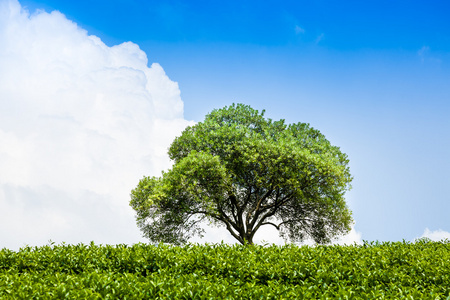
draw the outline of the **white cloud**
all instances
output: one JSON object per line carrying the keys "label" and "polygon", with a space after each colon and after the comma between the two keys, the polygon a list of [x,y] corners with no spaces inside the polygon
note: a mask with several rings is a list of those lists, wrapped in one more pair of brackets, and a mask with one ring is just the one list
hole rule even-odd
{"label": "white cloud", "polygon": [[296,24],[295,29],[296,34],[306,33],[305,32],[305,30],[301,27],[297,25]]}
{"label": "white cloud", "polygon": [[[0,247],[16,249],[24,245],[41,245],[50,241],[72,243],[133,243],[143,240],[134,220],[134,213],[128,204],[130,190],[134,188],[143,175],[158,175],[171,164],[166,154],[169,143],[190,123],[183,119],[183,106],[178,85],[167,77],[162,67],[154,62],[149,68],[146,54],[135,44],[130,42],[111,47],[106,46],[98,37],[88,35],[86,31],[57,11],[50,13],[39,11],[31,15],[15,0],[0,0]],[[206,237],[198,242],[236,242],[225,229],[207,229]],[[274,228],[269,227],[260,230],[255,237],[256,242],[284,243]],[[339,241],[350,244],[360,242],[361,234],[353,230]],[[296,33],[304,33],[303,29],[297,25]]]}
{"label": "white cloud", "polygon": [[417,51],[419,52],[417,52],[419,56],[423,57],[428,51],[429,53],[430,47],[428,46],[423,46],[422,48]]}
{"label": "white cloud", "polygon": [[15,249],[26,244],[35,245],[44,244],[49,241],[73,243],[94,241],[98,243],[134,243],[142,240],[134,220],[134,213],[128,204],[130,191],[143,175],[158,175],[171,164],[166,154],[169,143],[190,123],[183,119],[183,106],[178,85],[167,77],[162,67],[154,62],[149,68],[146,54],[135,44],[130,42],[111,47],[106,46],[98,37],[88,35],[86,31],[57,11],[50,13],[40,11],[31,15],[15,0],[0,0],[0,236],[0,246]]}
{"label": "white cloud", "polygon": [[321,41],[322,41],[324,37],[324,33],[322,33],[316,38],[315,43],[316,44],[317,44]]}
{"label": "white cloud", "polygon": [[[285,241],[279,236],[278,231],[274,227],[270,226],[266,226],[266,228],[261,228],[260,232],[255,235],[255,242],[260,244],[265,242],[278,244],[279,245],[284,245]],[[361,237],[361,233],[355,230],[354,225],[348,234],[341,236],[332,242],[332,244],[337,245],[345,245],[362,244],[363,242]],[[312,239],[308,239],[301,244],[311,246],[316,244]]]}
{"label": "white cloud", "polygon": [[427,227],[424,231],[424,233],[418,238],[427,238],[433,241],[441,241],[447,239],[449,239],[450,241],[450,232],[445,231],[441,229],[433,231],[430,231]]}
{"label": "white cloud", "polygon": [[[234,244],[239,242],[236,239],[232,237],[224,227],[215,228],[203,226],[205,230],[205,239],[201,239],[197,237],[190,240],[195,243],[203,243],[205,242],[216,243],[225,242],[223,243]],[[254,243],[262,245],[265,244],[286,245],[286,241],[279,236],[279,232],[272,226],[266,225],[261,227],[255,234],[254,239]],[[355,243],[359,245],[363,244],[361,233],[355,230],[353,225],[350,231],[347,235],[339,237],[330,244],[337,245],[354,245]],[[297,245],[307,245],[312,246],[316,244],[312,239],[308,239]]]}
{"label": "white cloud", "polygon": [[353,226],[348,234],[341,237],[334,241],[333,244],[344,245],[351,245],[355,244],[355,243],[359,245],[363,244],[361,232],[355,230],[354,225]]}
{"label": "white cloud", "polygon": [[423,46],[422,48],[417,51],[417,55],[420,57],[422,64],[425,60],[425,57],[428,56],[429,50],[430,52],[430,47],[427,46]]}
{"label": "white cloud", "polygon": [[442,60],[439,58],[432,55],[431,50],[429,46],[424,46],[418,50],[417,53],[417,54],[423,64],[426,61],[431,63],[438,64],[442,63]]}

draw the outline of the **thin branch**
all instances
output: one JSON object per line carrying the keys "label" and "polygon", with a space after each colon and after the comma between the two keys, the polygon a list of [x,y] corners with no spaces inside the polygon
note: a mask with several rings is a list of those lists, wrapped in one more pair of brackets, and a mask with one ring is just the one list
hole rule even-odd
{"label": "thin branch", "polygon": [[[274,226],[277,230],[280,230],[281,226],[286,224],[289,223],[304,221],[307,221],[312,222],[313,220],[306,218],[301,218],[303,219],[294,220],[292,219],[285,221],[282,222],[277,225],[271,222],[265,222],[258,224],[254,231],[255,233],[258,228],[265,225],[270,225]],[[309,233],[308,229],[309,227],[307,226],[303,229]]]}
{"label": "thin branch", "polygon": [[[261,227],[265,220],[275,215],[275,214],[281,206],[282,206],[290,200],[289,198],[285,197],[284,199],[279,202],[278,201],[273,204],[275,204],[271,210],[261,217],[256,226],[253,230],[253,232],[255,232]],[[256,217],[255,220],[253,221],[256,221]],[[278,226],[280,226],[279,224]]]}
{"label": "thin branch", "polygon": [[[252,229],[254,226],[257,220],[260,215],[264,210],[260,210],[260,207],[263,201],[268,198],[273,191],[272,187],[271,189],[267,190],[260,198],[258,201],[254,210],[249,210],[249,212],[247,214],[247,229]],[[254,214],[254,215],[251,221],[252,222],[249,222],[251,215],[252,211]]]}
{"label": "thin branch", "polygon": [[250,185],[248,190],[249,190],[246,198],[243,204],[239,213],[240,214],[242,215],[243,210],[244,211],[251,199],[252,192],[251,189],[251,185]]}
{"label": "thin branch", "polygon": [[239,224],[237,224],[230,219],[219,206],[218,208],[220,215],[220,220],[227,224],[231,225],[236,231],[240,232],[239,228],[240,230]]}
{"label": "thin branch", "polygon": [[268,206],[260,211],[257,217],[256,215],[254,221],[255,224],[258,216],[263,212],[268,210],[268,212],[264,215],[263,215],[258,223],[262,223],[263,221],[269,217],[273,216],[278,210],[279,208],[283,206],[291,200],[290,198],[286,196],[282,199],[278,201],[275,201],[272,205]]}
{"label": "thin branch", "polygon": [[[276,200],[272,203],[268,205],[263,205],[262,208],[263,211],[266,210],[273,208],[271,207],[279,206],[278,203],[278,199],[277,199],[279,195],[277,195]],[[292,194],[288,194],[290,195],[287,195],[281,199],[279,201],[284,204],[284,203],[288,202],[285,200],[290,200],[290,199],[292,196]]]}
{"label": "thin branch", "polygon": [[[260,226],[266,225],[270,225],[274,226],[277,230],[280,230],[280,225],[282,224],[277,225],[271,222],[264,222],[266,223],[262,223]],[[255,230],[256,232],[256,229]]]}
{"label": "thin branch", "polygon": [[230,192],[228,196],[229,199],[231,203],[231,212],[234,220],[237,224],[239,222],[238,219],[238,214],[235,212],[239,211],[240,208],[238,203],[237,202],[236,196]]}
{"label": "thin branch", "polygon": [[242,238],[233,231],[230,225],[226,222],[224,222],[228,231],[230,232],[233,237],[237,239],[237,240],[243,244],[244,242]]}
{"label": "thin branch", "polygon": [[264,194],[265,195],[262,195],[258,201],[254,210],[253,210],[254,212],[258,211],[262,203],[266,198],[270,196],[270,195],[273,191],[273,189],[271,188],[267,190]]}

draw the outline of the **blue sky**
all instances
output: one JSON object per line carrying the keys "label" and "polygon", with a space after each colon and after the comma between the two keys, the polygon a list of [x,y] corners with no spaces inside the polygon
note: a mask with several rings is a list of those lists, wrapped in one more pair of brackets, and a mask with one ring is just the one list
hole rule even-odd
{"label": "blue sky", "polygon": [[356,222],[355,229],[364,240],[394,241],[419,237],[426,231],[450,232],[450,197],[447,190],[450,185],[450,29],[450,4],[443,1],[156,1],[19,1],[32,15],[36,10],[59,11],[89,34],[97,36],[109,47],[131,41],[147,54],[149,65],[158,62],[172,82],[177,82],[184,107],[184,119],[199,122],[210,110],[237,102],[248,104],[257,109],[265,109],[268,117],[294,122],[305,122],[318,129],[334,144],[349,156],[351,171],[354,177],[353,188],[346,196]]}

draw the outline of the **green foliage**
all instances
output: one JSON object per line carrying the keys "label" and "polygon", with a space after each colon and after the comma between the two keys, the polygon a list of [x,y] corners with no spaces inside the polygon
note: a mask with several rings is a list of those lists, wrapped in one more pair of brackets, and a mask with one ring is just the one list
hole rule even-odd
{"label": "green foliage", "polygon": [[4,249],[0,251],[0,299],[450,299],[450,242],[426,242],[420,241],[415,243],[366,243],[360,246],[335,246],[299,247],[291,245],[281,246],[230,246],[225,244],[172,246],[163,244],[155,245],[137,244],[132,246],[120,245],[114,246],[82,245],[66,245],[23,248],[17,252]]}
{"label": "green foliage", "polygon": [[130,204],[137,213],[137,222],[144,235],[152,241],[178,244],[186,242],[191,236],[202,233],[199,223],[204,220],[214,225],[223,226],[242,244],[252,244],[254,234],[261,226],[270,225],[278,229],[282,237],[297,243],[309,237],[320,243],[330,242],[333,238],[348,232],[352,223],[351,213],[345,203],[344,194],[350,187],[351,178],[347,156],[334,146],[317,130],[304,123],[285,125],[284,120],[276,121],[264,118],[264,111],[260,113],[246,105],[239,104],[212,111],[204,121],[186,129],[172,144],[168,152],[175,166],[159,178],[144,177],[132,192]]}

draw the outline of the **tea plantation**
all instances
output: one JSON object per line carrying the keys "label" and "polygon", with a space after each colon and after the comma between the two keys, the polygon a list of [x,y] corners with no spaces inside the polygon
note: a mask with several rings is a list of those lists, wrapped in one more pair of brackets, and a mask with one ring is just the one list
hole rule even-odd
{"label": "tea plantation", "polygon": [[5,249],[0,250],[0,299],[445,299],[450,300],[450,242],[419,241],[414,243],[403,242],[389,243],[367,243],[363,245],[300,247],[291,245],[283,246],[232,246],[224,244],[175,246],[138,244],[132,246],[120,245],[115,246],[87,245],[51,245],[40,247],[26,247],[16,251]]}

